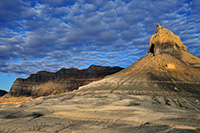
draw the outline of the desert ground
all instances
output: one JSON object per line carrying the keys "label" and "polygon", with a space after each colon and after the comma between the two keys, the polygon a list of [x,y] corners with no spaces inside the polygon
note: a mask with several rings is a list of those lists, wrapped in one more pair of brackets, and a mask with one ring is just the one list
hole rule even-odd
{"label": "desert ground", "polygon": [[188,97],[171,97],[139,95],[132,95],[112,93],[88,94],[83,95],[79,94],[76,92],[67,93],[59,95],[44,97],[42,99],[26,103],[24,102],[16,104],[6,103],[8,104],[0,104],[0,132],[7,133],[13,132],[36,133],[43,132],[78,133],[119,133],[158,132],[164,132],[168,133],[175,132],[195,133],[200,132],[200,104],[199,99]]}

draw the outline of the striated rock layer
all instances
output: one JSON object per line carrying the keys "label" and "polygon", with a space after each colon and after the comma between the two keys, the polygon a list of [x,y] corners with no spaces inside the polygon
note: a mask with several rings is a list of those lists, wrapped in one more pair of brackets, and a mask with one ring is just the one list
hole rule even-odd
{"label": "striated rock layer", "polygon": [[43,96],[53,94],[57,94],[75,90],[76,89],[81,86],[85,85],[91,82],[99,80],[106,76],[117,72],[123,69],[124,68],[116,67],[107,67],[91,65],[88,69],[80,70],[74,68],[68,69],[62,69],[60,70],[55,73],[43,71],[38,72],[37,74],[32,74],[29,78],[25,79],[18,78],[13,84],[10,91],[11,96]]}
{"label": "striated rock layer", "polygon": [[105,78],[104,79],[90,84],[79,88],[79,94],[92,93],[98,93],[102,92],[103,93],[107,92],[114,93],[138,94],[151,95],[160,95],[164,96],[169,95],[179,95],[200,97],[200,59],[186,50],[188,49],[182,43],[179,37],[174,34],[170,31],[162,26],[158,25],[155,34],[151,38],[150,43],[149,50],[148,54],[137,62],[125,69],[117,73]]}

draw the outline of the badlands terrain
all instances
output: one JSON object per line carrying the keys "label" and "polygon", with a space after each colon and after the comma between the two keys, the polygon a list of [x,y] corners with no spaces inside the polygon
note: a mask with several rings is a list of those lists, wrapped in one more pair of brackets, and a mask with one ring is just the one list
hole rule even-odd
{"label": "badlands terrain", "polygon": [[92,82],[86,85],[80,87],[71,92],[66,92],[62,94],[50,96],[36,97],[39,99],[29,102],[22,102],[17,104],[9,103],[0,104],[0,132],[22,132],[27,133],[36,132],[40,133],[44,132],[77,133],[145,133],[153,132],[175,133],[196,133],[200,132],[200,58],[187,51],[187,48],[182,43],[179,37],[164,27],[157,24],[157,28],[155,34],[151,36],[148,54],[132,65],[114,74],[107,76],[100,80]]}

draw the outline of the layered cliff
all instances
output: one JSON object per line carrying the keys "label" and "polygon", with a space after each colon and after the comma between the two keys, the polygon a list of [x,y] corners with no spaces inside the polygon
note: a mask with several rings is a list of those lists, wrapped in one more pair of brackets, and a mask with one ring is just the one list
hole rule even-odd
{"label": "layered cliff", "polygon": [[116,67],[107,67],[91,65],[89,68],[81,70],[73,68],[69,69],[62,69],[58,71],[55,73],[43,71],[38,72],[37,74],[32,74],[29,78],[25,79],[18,78],[13,84],[10,91],[11,96],[44,96],[52,94],[56,94],[63,93],[68,91],[72,91],[79,88],[79,87],[87,84],[91,82],[99,80],[106,76],[117,72],[123,69],[124,68]]}

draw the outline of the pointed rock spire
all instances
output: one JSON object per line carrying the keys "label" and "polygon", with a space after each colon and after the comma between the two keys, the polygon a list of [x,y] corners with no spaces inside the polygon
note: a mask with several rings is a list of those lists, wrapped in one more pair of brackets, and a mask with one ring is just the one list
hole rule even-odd
{"label": "pointed rock spire", "polygon": [[153,53],[153,55],[157,55],[162,53],[166,53],[175,54],[179,53],[179,50],[182,50],[187,51],[187,50],[186,46],[182,44],[180,37],[175,35],[174,33],[162,26],[158,24],[156,30],[155,34],[153,35],[152,36],[150,40],[149,50],[148,51],[149,53]]}

